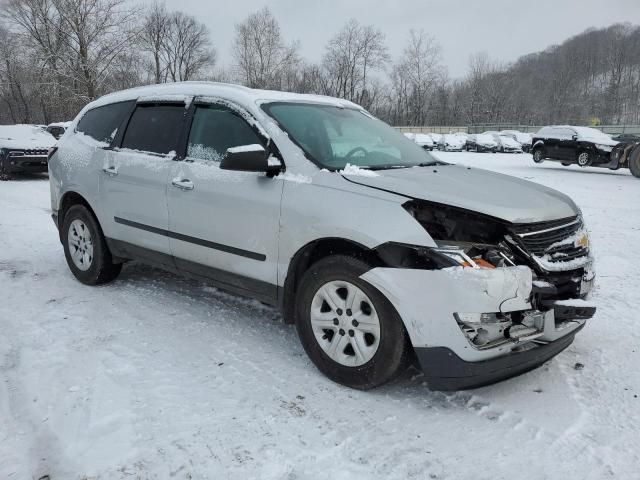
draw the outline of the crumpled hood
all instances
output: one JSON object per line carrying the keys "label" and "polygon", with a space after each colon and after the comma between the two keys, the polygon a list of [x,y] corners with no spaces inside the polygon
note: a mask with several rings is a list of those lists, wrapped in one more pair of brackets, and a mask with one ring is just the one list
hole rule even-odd
{"label": "crumpled hood", "polygon": [[405,168],[377,171],[378,176],[370,176],[342,174],[346,179],[360,185],[381,189],[409,197],[462,208],[492,216],[513,223],[529,223],[561,219],[577,215],[580,211],[571,198],[553,189],[531,182],[506,175],[460,165],[437,165],[439,166]]}

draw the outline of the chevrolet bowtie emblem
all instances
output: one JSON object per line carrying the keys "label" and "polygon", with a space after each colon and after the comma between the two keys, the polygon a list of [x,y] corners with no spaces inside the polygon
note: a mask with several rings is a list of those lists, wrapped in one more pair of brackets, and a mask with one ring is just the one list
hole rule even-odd
{"label": "chevrolet bowtie emblem", "polygon": [[589,238],[587,233],[582,233],[576,240],[574,243],[575,247],[577,247],[588,248],[589,244]]}

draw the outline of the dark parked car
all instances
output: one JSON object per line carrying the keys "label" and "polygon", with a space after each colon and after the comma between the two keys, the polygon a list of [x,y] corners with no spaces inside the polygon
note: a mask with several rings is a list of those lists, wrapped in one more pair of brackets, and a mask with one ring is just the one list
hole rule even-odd
{"label": "dark parked car", "polygon": [[54,137],[37,126],[29,125],[0,126],[0,177],[5,178],[13,173],[32,172],[47,172],[48,168],[47,156],[49,148],[57,142]]}
{"label": "dark parked car", "polygon": [[609,136],[594,128],[574,126],[548,126],[540,129],[534,136],[532,142],[533,162],[540,163],[546,159],[560,162],[565,166],[576,164],[582,167],[592,166],[616,170],[622,167],[629,168],[634,176],[640,177],[640,148],[637,143],[621,143],[614,140]]}

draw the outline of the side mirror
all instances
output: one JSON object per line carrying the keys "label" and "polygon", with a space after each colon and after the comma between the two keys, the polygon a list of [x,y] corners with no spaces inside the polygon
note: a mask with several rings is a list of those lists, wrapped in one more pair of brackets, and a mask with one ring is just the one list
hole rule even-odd
{"label": "side mirror", "polygon": [[247,145],[229,148],[226,153],[220,164],[220,169],[227,170],[249,172],[259,172],[271,174],[275,174],[281,170],[281,163],[270,157],[262,146],[258,144]]}
{"label": "side mirror", "polygon": [[574,134],[573,136],[572,134],[572,140],[574,141],[578,140],[578,135]]}

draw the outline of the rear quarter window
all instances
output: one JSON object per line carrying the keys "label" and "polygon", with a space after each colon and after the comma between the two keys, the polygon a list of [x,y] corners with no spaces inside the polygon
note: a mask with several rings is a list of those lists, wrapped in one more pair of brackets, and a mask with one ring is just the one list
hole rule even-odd
{"label": "rear quarter window", "polygon": [[130,111],[134,102],[120,102],[94,108],[86,112],[77,125],[76,131],[81,132],[91,137],[97,141],[111,143],[115,137],[128,112]]}

